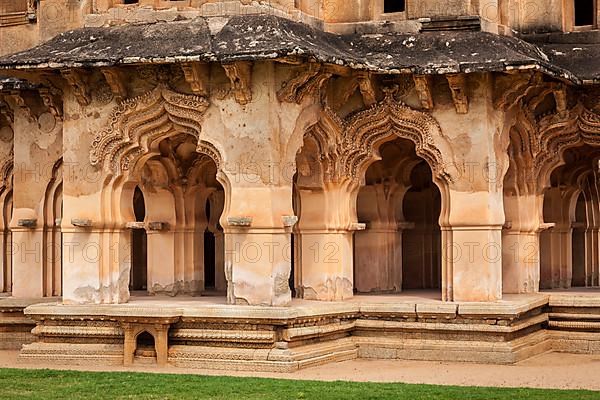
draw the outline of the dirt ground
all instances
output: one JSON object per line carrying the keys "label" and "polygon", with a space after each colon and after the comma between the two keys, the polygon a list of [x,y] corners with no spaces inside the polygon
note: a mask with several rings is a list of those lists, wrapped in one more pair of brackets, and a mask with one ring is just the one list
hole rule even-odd
{"label": "dirt ground", "polygon": [[418,383],[450,385],[512,387],[529,387],[567,389],[585,389],[600,390],[600,356],[547,353],[513,365],[496,365],[461,363],[418,361],[354,360],[309,368],[291,374],[277,373],[242,372],[176,368],[172,367],[158,368],[151,366],[136,366],[132,368],[119,367],[69,366],[60,366],[48,364],[23,364],[17,360],[18,351],[0,351],[0,367],[21,368],[43,368],[70,369],[92,371],[129,371],[241,376],[270,377],[274,378],[320,380],[328,381],[337,380]]}

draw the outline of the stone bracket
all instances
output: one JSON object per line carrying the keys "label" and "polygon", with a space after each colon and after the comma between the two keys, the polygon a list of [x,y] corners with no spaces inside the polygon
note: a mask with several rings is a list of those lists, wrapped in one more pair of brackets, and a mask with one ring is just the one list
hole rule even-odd
{"label": "stone bracket", "polygon": [[360,223],[356,222],[358,223],[352,223],[350,226],[349,230],[352,231],[362,231],[366,229],[367,228],[367,224],[365,223]]}
{"label": "stone bracket", "polygon": [[189,84],[191,89],[193,93],[203,96],[207,96],[209,93],[207,82],[209,82],[209,65],[205,63],[193,62],[189,63],[185,63],[181,64],[181,68],[184,74],[185,80]]}
{"label": "stone bracket", "polygon": [[252,101],[252,90],[251,86],[252,78],[252,70],[253,64],[249,61],[238,61],[231,64],[224,64],[222,65],[228,78],[229,78],[236,102],[242,105],[246,105]]}
{"label": "stone bracket", "polygon": [[145,229],[145,223],[143,222],[139,222],[135,221],[137,222],[127,222],[125,226],[126,226],[127,229]]}
{"label": "stone bracket", "polygon": [[[29,121],[35,121],[36,119],[32,111],[31,107],[26,98],[22,96],[20,92],[15,90],[10,92],[10,94],[6,96],[11,99],[14,103],[16,107],[20,108],[25,114]],[[14,113],[13,115],[13,123],[14,121]]]}
{"label": "stone bracket", "polygon": [[302,87],[306,85],[309,81],[317,75],[321,69],[320,64],[314,63],[309,63],[308,67],[304,67],[298,74],[283,84],[282,88],[278,91],[277,95],[278,99],[282,102],[296,103],[300,104],[305,95],[303,92]]}
{"label": "stone bracket", "polygon": [[540,225],[540,231],[547,230],[555,227],[556,225],[556,223],[543,223],[541,224]]}
{"label": "stone bracket", "polygon": [[126,80],[123,73],[119,70],[112,68],[102,68],[101,71],[113,94],[117,97],[126,98],[128,93],[127,88],[125,84]]}
{"label": "stone bracket", "polygon": [[432,93],[432,77],[425,75],[414,75],[413,78],[415,84],[415,88],[418,96],[420,100],[422,108],[428,111],[433,110],[434,104]]}
{"label": "stone bracket", "polygon": [[92,220],[88,219],[81,219],[75,218],[71,220],[71,224],[76,227],[84,228],[88,228],[92,227]]}
{"label": "stone bracket", "polygon": [[28,228],[32,229],[36,227],[37,225],[37,219],[19,219],[17,222],[17,226],[20,227]]}
{"label": "stone bracket", "polygon": [[553,93],[556,105],[556,109],[558,113],[563,113],[567,111],[567,90],[565,84],[558,84],[553,91]]}
{"label": "stone bracket", "polygon": [[170,225],[166,222],[162,222],[152,221],[154,222],[149,222],[147,225],[148,230],[155,231],[163,231],[168,230],[169,226]]}
{"label": "stone bracket", "polygon": [[51,114],[55,117],[61,119],[63,115],[62,102],[60,98],[60,93],[57,89],[47,88],[39,88],[38,91],[43,103],[48,109]]}
{"label": "stone bracket", "polygon": [[359,72],[357,77],[358,85],[361,95],[362,95],[365,106],[370,107],[377,103],[376,92],[373,78],[371,74],[367,72]]}
{"label": "stone bracket", "polygon": [[279,101],[284,102],[295,103],[300,104],[307,95],[315,94],[321,96],[321,91],[323,87],[334,74],[334,70],[330,68],[325,68],[316,63],[310,63],[308,67],[304,67],[303,70],[284,84],[277,94]]}
{"label": "stone bracket", "polygon": [[72,88],[75,96],[77,100],[80,105],[85,106],[89,105],[91,101],[91,97],[88,88],[87,79],[83,71],[75,69],[61,69],[61,74]]}
{"label": "stone bracket", "polygon": [[287,228],[293,227],[298,221],[298,216],[292,215],[290,216],[283,216],[282,218],[283,226]]}
{"label": "stone bracket", "polygon": [[31,22],[36,22],[37,20],[37,2],[34,0],[27,0],[27,19]]}
{"label": "stone bracket", "polygon": [[242,217],[229,217],[228,216],[227,221],[230,226],[241,227],[250,227],[252,224],[252,217],[244,216],[240,216]]}
{"label": "stone bracket", "polygon": [[468,99],[466,91],[466,79],[464,74],[450,74],[446,76],[452,95],[453,100],[456,110],[457,114],[468,114]]}

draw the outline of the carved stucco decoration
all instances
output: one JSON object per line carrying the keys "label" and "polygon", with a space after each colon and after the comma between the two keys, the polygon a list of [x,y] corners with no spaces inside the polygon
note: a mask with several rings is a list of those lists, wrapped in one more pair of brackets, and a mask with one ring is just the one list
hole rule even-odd
{"label": "carved stucco decoration", "polygon": [[11,147],[8,155],[2,158],[2,163],[0,163],[0,192],[12,189],[13,179],[14,155],[13,147]]}
{"label": "carved stucco decoration", "polygon": [[[511,167],[509,171],[508,187],[522,194],[537,194],[542,192],[544,188],[549,182],[550,175],[555,168],[561,164],[565,150],[582,145],[600,146],[600,114],[587,108],[579,102],[569,109],[566,109],[566,95],[563,88],[554,84],[538,87],[539,94],[531,97],[519,96],[519,102],[520,108],[516,114],[515,122],[510,132],[510,157]],[[534,111],[546,96],[553,96],[556,106],[554,111],[537,117]],[[526,91],[532,91],[529,87]]]}
{"label": "carved stucco decoration", "polygon": [[252,70],[253,66],[252,62],[246,61],[238,61],[231,64],[222,64],[226,74],[230,81],[232,91],[237,102],[242,105],[246,105],[252,101]]}
{"label": "carved stucco decoration", "polygon": [[4,98],[5,97],[0,94],[0,117],[2,117],[7,120],[9,124],[15,123],[14,122],[14,114],[12,109],[9,105],[4,99]]}
{"label": "carved stucco decoration", "polygon": [[370,107],[377,103],[376,79],[372,73],[364,71],[359,71],[352,73],[331,65],[321,65],[317,63],[310,63],[298,72],[290,79],[282,85],[281,89],[277,93],[279,101],[299,104],[303,102],[305,98],[312,96],[321,99],[325,93],[324,89],[328,83],[334,76],[346,78],[346,80],[341,86],[338,94],[334,100],[336,104],[335,108],[339,108],[358,90],[363,99],[365,106]]}
{"label": "carved stucco decoration", "polygon": [[278,99],[282,102],[296,103],[300,104],[306,96],[311,94],[320,89],[331,76],[331,74],[323,73],[321,65],[316,63],[309,63],[308,67],[304,68],[288,81],[284,83],[282,87],[277,93]]}
{"label": "carved stucco decoration", "polygon": [[442,137],[441,129],[438,123],[431,115],[411,108],[405,104],[396,100],[391,91],[387,91],[384,100],[365,110],[342,119],[329,108],[325,108],[321,119],[308,133],[317,143],[325,180],[339,181],[347,177],[354,179],[360,179],[366,168],[371,162],[378,159],[377,150],[380,144],[392,135],[412,141],[415,145],[416,153],[428,162],[434,173],[438,178],[447,182],[453,181],[444,167],[443,156],[436,143],[434,137]]}
{"label": "carved stucco decoration", "polygon": [[[128,170],[132,161],[146,152],[150,143],[173,132],[189,134],[197,138],[201,149],[210,153],[218,153],[213,147],[204,141],[200,141],[201,123],[203,115],[209,105],[208,99],[200,96],[184,94],[173,91],[164,83],[160,83],[155,89],[140,96],[121,101],[113,110],[110,115],[107,128],[97,134],[93,140],[90,152],[90,161],[92,165],[103,165],[106,170],[117,173]],[[214,158],[217,163],[221,158]]]}

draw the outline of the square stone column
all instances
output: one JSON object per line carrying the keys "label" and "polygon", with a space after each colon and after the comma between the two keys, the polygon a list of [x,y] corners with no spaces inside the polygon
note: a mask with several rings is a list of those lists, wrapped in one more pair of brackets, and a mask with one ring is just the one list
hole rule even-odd
{"label": "square stone column", "polygon": [[231,190],[231,203],[221,218],[221,224],[224,228],[225,274],[227,281],[227,299],[230,304],[262,305],[271,306],[288,306],[291,301],[291,291],[289,285],[291,269],[291,230],[297,219],[291,213],[291,187],[257,187],[236,187]]}
{"label": "square stone column", "polygon": [[[42,249],[44,244],[43,237],[43,230],[41,229],[23,227],[18,225],[11,228],[13,237],[13,245],[15,249],[12,256],[12,262],[15,267],[13,270],[13,285],[12,296],[16,298],[36,298],[44,296],[44,266],[42,260],[43,256]],[[21,223],[25,220],[21,218]]]}
{"label": "square stone column", "polygon": [[291,300],[291,292],[289,286],[289,279],[291,268],[291,234],[282,230],[264,230],[250,229],[246,231],[239,229],[232,230],[228,229],[225,233],[225,273],[228,283],[228,303],[233,304],[262,305],[273,306],[288,306]]}
{"label": "square stone column", "polygon": [[462,301],[494,301],[502,299],[502,229],[504,222],[504,214],[502,208],[502,194],[485,192],[472,193],[458,192],[450,190],[449,194],[448,225],[442,222],[442,281],[443,289],[442,296],[443,300]]}
{"label": "square stone column", "polygon": [[448,255],[451,266],[451,286],[454,301],[494,301],[502,299],[502,226],[461,226],[450,228],[451,242],[448,244],[452,250]]}
{"label": "square stone column", "polygon": [[298,235],[300,242],[300,253],[299,258],[302,271],[302,279],[301,294],[304,299],[314,300],[337,301],[353,297],[353,271],[354,267],[353,246],[353,232],[349,231],[336,232],[303,230]]}
{"label": "square stone column", "polygon": [[[129,229],[103,229],[99,227],[80,228],[64,222],[62,227],[63,231],[63,303],[68,304],[120,303],[128,301],[129,297],[128,287],[131,257],[130,243],[131,233]],[[65,199],[68,205],[69,200]]]}

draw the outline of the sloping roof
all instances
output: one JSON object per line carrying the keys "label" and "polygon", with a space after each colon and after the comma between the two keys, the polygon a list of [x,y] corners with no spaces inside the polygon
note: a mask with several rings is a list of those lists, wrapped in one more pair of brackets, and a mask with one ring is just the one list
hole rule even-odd
{"label": "sloping roof", "polygon": [[[89,66],[104,66],[122,64],[159,63],[185,61],[217,61],[226,63],[238,60],[261,60],[295,56],[306,57],[322,62],[349,66],[353,68],[388,73],[408,72],[430,74],[482,71],[502,71],[512,69],[538,69],[550,75],[580,83],[588,70],[578,63],[585,64],[585,60],[563,59],[543,46],[537,46],[517,38],[494,35],[490,33],[463,31],[404,34],[398,33],[337,35],[321,31],[304,24],[271,15],[232,16],[219,31],[212,36],[208,20],[204,18],[176,22],[79,29],[64,33],[47,42],[29,50],[0,58],[0,69],[50,69]],[[595,58],[591,51],[582,56]]]}
{"label": "sloping roof", "polygon": [[544,52],[548,55],[549,59],[552,64],[559,65],[563,68],[569,71],[583,81],[591,83],[600,83],[600,44],[546,44],[541,46]]}

